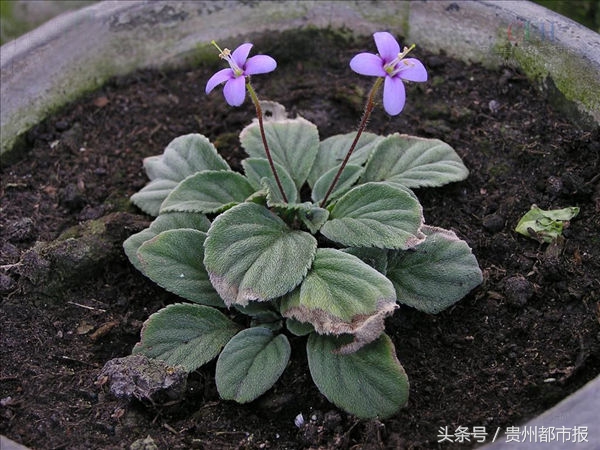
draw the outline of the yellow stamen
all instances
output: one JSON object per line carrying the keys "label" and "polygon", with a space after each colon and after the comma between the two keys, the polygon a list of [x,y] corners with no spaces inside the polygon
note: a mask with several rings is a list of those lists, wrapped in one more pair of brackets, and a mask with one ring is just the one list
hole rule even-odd
{"label": "yellow stamen", "polygon": [[405,46],[402,52],[398,54],[396,58],[384,66],[384,70],[391,76],[396,75],[399,71],[399,65],[401,60],[405,66],[411,66],[413,65],[406,61],[402,61],[405,56],[416,47],[416,44],[412,44],[409,48]]}
{"label": "yellow stamen", "polygon": [[219,57],[227,61],[237,77],[243,74],[243,70],[235,63],[231,56],[231,52],[228,48],[222,49],[217,45],[216,41],[212,40],[211,44],[217,48],[220,52]]}

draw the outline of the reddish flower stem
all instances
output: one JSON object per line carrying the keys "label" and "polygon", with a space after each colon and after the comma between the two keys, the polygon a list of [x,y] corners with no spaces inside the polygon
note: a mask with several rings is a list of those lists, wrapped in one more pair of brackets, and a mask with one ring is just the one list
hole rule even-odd
{"label": "reddish flower stem", "polygon": [[374,98],[384,79],[381,77],[376,79],[375,83],[371,89],[356,135],[340,167],[327,192],[320,204],[321,209],[324,207],[330,195],[338,182],[340,177],[350,158],[363,132],[366,128],[367,123],[375,105]]}
{"label": "reddish flower stem", "polygon": [[275,179],[277,185],[283,198],[284,202],[288,203],[288,200],[276,170],[271,154],[267,141],[266,136],[264,129],[262,109],[256,93],[251,85],[249,81],[247,81],[246,86],[252,100],[255,106],[258,119],[260,132],[263,144],[267,158]]}

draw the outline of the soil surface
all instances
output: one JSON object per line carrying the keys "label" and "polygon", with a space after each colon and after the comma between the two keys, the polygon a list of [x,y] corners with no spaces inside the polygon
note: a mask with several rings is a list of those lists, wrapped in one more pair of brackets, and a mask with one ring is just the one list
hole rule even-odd
{"label": "soil surface", "polygon": [[[292,361],[280,381],[260,399],[245,405],[219,400],[214,381],[214,362],[190,375],[184,399],[151,404],[117,399],[95,381],[106,361],[129,354],[148,315],[180,299],[156,286],[132,267],[121,250],[122,241],[152,221],[129,203],[128,198],[148,182],[141,165],[142,157],[159,154],[174,137],[193,132],[206,134],[235,169],[243,153],[237,135],[253,118],[254,109],[248,100],[240,108],[228,108],[219,89],[206,97],[204,84],[220,63],[202,63],[168,72],[145,71],[112,81],[43,122],[28,134],[29,152],[23,160],[1,169],[1,253],[0,434],[35,449],[114,449],[147,448],[173,449],[286,448],[394,449],[469,448],[479,444],[473,435],[466,443],[438,443],[440,429],[485,427],[488,443],[499,428],[500,434],[551,407],[600,373],[600,183],[600,131],[579,129],[549,105],[523,75],[509,66],[492,71],[418,49],[412,52],[426,64],[431,80],[407,86],[407,104],[401,115],[392,118],[377,108],[368,129],[379,134],[398,132],[442,139],[454,147],[472,173],[466,181],[435,189],[418,189],[428,224],[451,229],[471,245],[484,273],[484,283],[453,307],[435,316],[402,307],[386,324],[411,383],[409,405],[387,421],[361,421],[335,408],[318,391],[308,374],[304,338],[292,337]],[[252,80],[260,98],[282,102],[293,117],[298,114],[318,125],[321,139],[356,128],[372,80],[349,71],[348,60],[359,51],[376,51],[371,38],[356,39],[338,33],[310,32],[272,36],[255,41],[255,50],[277,58],[278,70]],[[581,212],[564,231],[564,240],[552,246],[513,232],[518,220],[534,203],[545,210],[579,205]],[[298,428],[293,421],[302,412],[306,424]],[[590,430],[589,439],[600,439],[597,430]],[[157,447],[140,444],[146,438]]]}

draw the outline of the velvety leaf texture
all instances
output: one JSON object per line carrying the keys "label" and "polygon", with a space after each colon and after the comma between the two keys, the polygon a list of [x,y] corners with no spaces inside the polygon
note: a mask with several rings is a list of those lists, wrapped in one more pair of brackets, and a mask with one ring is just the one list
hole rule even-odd
{"label": "velvety leaf texture", "polygon": [[256,191],[244,176],[238,173],[227,171],[203,171],[193,174],[185,179],[170,193],[161,206],[160,213],[180,212],[216,213],[242,202]]}
{"label": "velvety leaf texture", "polygon": [[468,171],[461,159],[452,147],[440,140],[415,137],[397,133],[387,137],[379,143],[372,153],[366,166],[361,182],[380,181],[387,181],[400,184],[409,188],[442,186],[451,182],[463,180],[468,176]]}
{"label": "velvety leaf texture", "polygon": [[[309,185],[313,187],[318,179],[323,175],[330,170],[338,168],[347,154],[356,135],[356,131],[349,133],[332,136],[320,142],[319,151],[308,178]],[[349,164],[361,166],[365,163],[376,146],[383,138],[383,137],[365,131],[361,136],[349,160]]]}
{"label": "velvety leaf texture", "polygon": [[[256,190],[263,189],[262,181],[265,177],[270,181],[272,185],[276,186],[276,182],[272,171],[268,161],[266,158],[247,158],[241,162],[243,164],[245,174],[249,181]],[[296,202],[298,197],[298,191],[294,182],[285,168],[279,164],[275,164],[278,176],[282,184],[285,193],[289,202]]]}
{"label": "velvety leaf texture", "polygon": [[178,185],[178,181],[163,179],[156,179],[147,184],[146,186],[136,193],[132,195],[131,200],[136,206],[149,215],[156,216],[159,214],[161,205],[164,200],[174,188]]}
{"label": "velvety leaf texture", "polygon": [[384,334],[376,341],[351,354],[340,354],[337,350],[343,340],[312,333],[307,341],[307,355],[311,375],[320,392],[327,397],[329,401],[348,412],[364,419],[387,418],[395,414],[408,400],[409,385],[406,373],[396,357],[395,350],[390,338]]}
{"label": "velvety leaf texture", "polygon": [[213,306],[224,307],[225,305],[211,284],[206,270],[203,264],[204,244],[206,234],[200,231],[189,229],[176,229],[162,232],[140,246],[137,254],[146,275],[160,286],[192,302]]}
{"label": "velvety leaf texture", "polygon": [[153,156],[144,159],[144,167],[151,182],[139,192],[131,196],[131,201],[146,213],[156,216],[159,212],[161,203],[178,183],[194,173],[206,170],[230,170],[229,166],[221,156],[217,153],[216,149],[207,138],[199,134],[188,134],[174,139],[167,146],[162,155]]}
{"label": "velvety leaf texture", "polygon": [[435,314],[447,308],[462,298],[474,288],[482,282],[482,274],[476,259],[468,245],[465,241],[459,239],[454,232],[434,227],[424,226],[423,231],[427,236],[425,241],[410,251],[404,252],[388,252],[388,263],[387,276],[392,282],[396,290],[398,302],[411,306],[426,313]]}
{"label": "velvety leaf texture", "polygon": [[208,306],[189,304],[173,304],[151,315],[143,326],[140,343],[135,345],[132,354],[142,354],[148,357],[162,360],[173,366],[183,366],[186,371],[191,372],[208,362],[217,356],[225,344],[239,331],[239,327],[218,310]]}
{"label": "velvety leaf texture", "polygon": [[334,249],[318,249],[313,265],[299,288],[281,300],[281,315],[312,324],[316,332],[322,334],[354,334],[354,341],[343,348],[343,352],[351,352],[376,339],[384,331],[384,319],[396,309],[395,291],[391,282],[383,275],[353,255]]}
{"label": "velvety leaf texture", "polygon": [[234,400],[239,403],[246,403],[254,400],[271,388],[281,375],[285,369],[291,353],[291,347],[285,335],[274,335],[271,330],[263,327],[256,327],[246,329],[240,332],[229,341],[221,353],[217,361],[215,377],[218,391],[221,397],[226,400]]}
{"label": "velvety leaf texture", "polygon": [[200,134],[188,134],[173,139],[167,146],[162,156],[151,157],[143,162],[148,176],[152,180],[158,178],[169,179],[179,181],[194,173],[205,170],[230,170],[229,166],[224,159],[220,156],[212,143],[204,136]]}
{"label": "velvety leaf texture", "polygon": [[151,223],[149,227],[129,237],[123,244],[124,250],[130,261],[135,267],[143,273],[143,268],[137,256],[137,251],[141,245],[163,231],[174,229],[187,228],[196,230],[206,232],[210,226],[210,222],[205,215],[197,213],[173,213],[159,216]]}
{"label": "velvety leaf texture", "polygon": [[[342,173],[328,199],[328,203],[335,199],[349,190],[357,182],[364,170],[361,166],[359,166],[348,164]],[[315,182],[311,196],[314,202],[321,202],[327,193],[333,180],[337,174],[339,168],[333,168],[324,174]]]}
{"label": "velvety leaf texture", "polygon": [[213,285],[228,305],[235,304],[244,305],[253,300],[264,301],[282,296],[300,284],[312,263],[316,251],[317,241],[310,233],[290,229],[285,222],[263,206],[252,203],[243,203],[232,208],[219,216],[212,224],[205,242],[205,255],[204,262]]}
{"label": "velvety leaf texture", "polygon": [[419,230],[423,222],[422,210],[418,201],[411,192],[401,186],[389,185],[385,183],[368,183],[354,188],[339,199],[331,210],[329,221],[324,224],[320,231],[328,238],[343,245],[357,247],[372,247],[396,249],[405,249],[413,247],[423,240],[423,235]]}
{"label": "velvety leaf texture", "polygon": [[[295,119],[286,119],[279,121],[269,121],[264,124],[265,134],[274,162],[284,167],[294,181],[298,190],[306,180],[316,157],[319,147],[319,137],[317,127],[309,121],[299,117]],[[245,127],[239,137],[244,150],[252,157],[267,158],[257,122]]]}

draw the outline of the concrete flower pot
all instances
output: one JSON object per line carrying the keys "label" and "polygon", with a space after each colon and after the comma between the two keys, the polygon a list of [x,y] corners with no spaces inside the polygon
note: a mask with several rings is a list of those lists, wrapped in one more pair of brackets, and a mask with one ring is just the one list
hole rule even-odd
{"label": "concrete flower pot", "polygon": [[[123,75],[143,67],[173,67],[202,56],[206,43],[213,39],[224,41],[229,38],[311,25],[319,27],[345,27],[362,36],[385,28],[433,52],[444,50],[449,55],[466,61],[479,62],[492,67],[508,63],[521,68],[564,112],[565,116],[585,127],[598,127],[600,123],[600,35],[532,3],[521,1],[432,1],[407,2],[325,1],[251,2],[224,1],[105,1],[80,10],[62,15],[1,48],[1,157],[3,163],[24,156],[23,146],[26,131],[68,102],[99,86],[112,76]],[[600,378],[596,378],[582,389],[530,423],[534,426],[587,426],[591,431],[598,418],[593,411],[600,393]],[[557,442],[540,444],[544,449],[567,448]],[[594,448],[595,442],[581,443],[577,448]],[[8,441],[2,440],[2,448],[16,448]],[[494,450],[506,447],[498,443],[487,447]]]}
{"label": "concrete flower pot", "polygon": [[5,161],[19,153],[24,133],[50,113],[84,92],[96,88],[111,76],[128,73],[137,68],[152,66],[173,66],[202,53],[204,43],[240,35],[312,25],[319,27],[346,27],[358,34],[368,34],[381,29],[389,29],[432,51],[444,50],[448,55],[493,66],[508,62],[520,67],[580,123],[591,126],[600,122],[600,36],[570,20],[529,2],[517,1],[457,1],[407,2],[325,1],[247,2],[222,0],[216,1],[145,2],[141,1],[105,1],[74,12],[63,14],[31,32],[1,47],[1,156]]}

